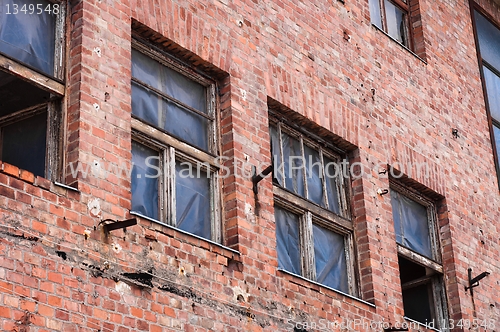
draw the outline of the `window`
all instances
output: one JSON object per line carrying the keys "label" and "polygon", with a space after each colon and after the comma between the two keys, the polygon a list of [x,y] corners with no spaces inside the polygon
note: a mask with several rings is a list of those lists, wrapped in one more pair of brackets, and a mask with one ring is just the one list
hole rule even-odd
{"label": "window", "polygon": [[488,116],[489,118],[493,149],[493,153],[495,157],[495,163],[500,187],[500,28],[496,26],[476,10],[474,10],[474,18],[476,30],[476,34],[478,43],[478,52],[482,77]]}
{"label": "window", "polygon": [[283,123],[271,118],[270,130],[274,172],[273,171],[277,248],[279,269],[295,274],[348,294],[356,294],[357,290],[354,279],[353,248],[352,237],[353,227],[350,221],[344,175],[348,173],[342,171],[343,157],[332,149],[326,148],[313,139]]}
{"label": "window", "polygon": [[63,60],[65,3],[54,3],[42,0],[22,0],[18,1],[4,0],[0,9],[0,160],[41,176],[55,180],[60,170],[59,151],[61,112],[61,101],[65,88],[63,82],[64,75]]}
{"label": "window", "polygon": [[435,327],[442,328],[447,316],[446,303],[442,279],[443,271],[440,258],[439,243],[436,230],[436,210],[433,202],[396,183],[391,182],[391,201],[394,225],[399,258],[399,267],[403,301],[405,317],[424,324],[433,322]]}
{"label": "window", "polygon": [[221,242],[218,170],[216,140],[215,82],[195,72],[158,50],[154,50],[138,42],[134,42],[132,53],[132,125],[133,131],[132,154],[133,167],[131,183],[132,189],[132,212],[175,227],[206,239]]}
{"label": "window", "polygon": [[385,32],[394,39],[423,58],[423,37],[418,0],[369,0],[371,18],[372,24]]}

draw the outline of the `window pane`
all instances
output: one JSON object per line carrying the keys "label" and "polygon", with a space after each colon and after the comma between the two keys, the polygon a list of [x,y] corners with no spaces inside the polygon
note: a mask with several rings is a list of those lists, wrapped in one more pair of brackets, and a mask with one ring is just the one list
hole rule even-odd
{"label": "window pane", "polygon": [[305,198],[304,189],[304,174],[303,176],[304,168],[301,150],[300,143],[299,141],[285,134],[282,134],[283,152],[284,166],[285,184],[285,188]]}
{"label": "window pane", "polygon": [[500,71],[500,30],[496,27],[488,20],[482,15],[475,10],[475,20],[481,55],[482,59],[486,61],[498,70]]}
{"label": "window pane", "polygon": [[338,163],[335,162],[331,159],[325,156],[323,156],[325,171],[326,188],[328,199],[329,206],[329,210],[338,214],[340,213],[339,202],[339,195],[337,183],[337,177],[339,172],[342,173],[341,169]]}
{"label": "window pane", "polygon": [[276,235],[277,241],[278,267],[298,275],[301,275],[301,266],[299,244],[299,216],[283,209],[275,205]]}
{"label": "window pane", "polygon": [[163,65],[157,61],[147,56],[136,50],[132,50],[132,76],[176,99],[189,106],[194,108],[200,112],[207,113],[207,103],[206,88],[202,85],[183,75]]}
{"label": "window pane", "polygon": [[499,161],[499,166],[500,164],[500,128],[495,125],[493,125],[494,138],[497,152],[497,158],[499,158],[498,163]]}
{"label": "window pane", "polygon": [[38,176],[45,177],[46,136],[47,132],[47,112],[13,123],[2,128],[3,135],[2,148],[2,160],[8,163],[16,166],[22,169],[27,170]]}
{"label": "window pane", "polygon": [[271,144],[271,154],[273,166],[273,173],[272,171],[273,178],[273,182],[277,183],[283,187],[282,168],[281,157],[280,147],[280,143],[278,137],[278,132],[275,127],[271,126],[270,128]]}
{"label": "window pane", "polygon": [[406,15],[403,11],[387,0],[385,0],[386,17],[387,25],[387,33],[392,37],[407,47],[408,45],[406,33]]}
{"label": "window pane", "polygon": [[136,83],[132,83],[132,113],[141,119],[151,124],[163,129],[169,133],[175,135],[193,145],[208,152],[208,129],[210,124],[209,120],[195,113],[164,99],[152,91]]}
{"label": "window pane", "polygon": [[176,173],[175,183],[176,193],[176,226],[183,230],[211,240],[211,210],[210,179],[206,173],[193,164],[185,162],[176,163],[175,167]]}
{"label": "window pane", "polygon": [[169,101],[164,101],[165,119],[162,127],[168,132],[203,150],[208,151],[208,132],[210,121],[207,119],[199,115],[184,108],[182,108]]}
{"label": "window pane", "polygon": [[162,99],[156,94],[150,90],[133,82],[132,83],[132,113],[141,119],[153,125],[160,127],[160,112],[158,111],[162,109]]}
{"label": "window pane", "polygon": [[325,202],[321,170],[322,166],[320,157],[319,153],[306,145],[304,145],[304,151],[306,170],[306,177],[308,193],[308,199],[315,203],[320,205],[324,208],[326,206]]}
{"label": "window pane", "polygon": [[491,116],[498,121],[500,121],[500,77],[494,73],[485,66],[483,66],[483,71],[487,93],[489,108]]}
{"label": "window pane", "polygon": [[158,181],[161,174],[159,167],[159,156],[158,152],[136,142],[132,141],[132,160],[133,164],[131,184],[132,190],[132,210],[154,219],[159,220],[158,207]]}
{"label": "window pane", "polygon": [[370,10],[371,23],[382,29],[381,13],[379,0],[369,0]]}
{"label": "window pane", "polygon": [[347,269],[345,251],[344,238],[343,236],[321,227],[313,223],[313,228],[314,248],[317,282],[341,291],[345,293],[349,293],[347,274]]}
{"label": "window pane", "polygon": [[[38,15],[21,12],[20,9],[25,5],[29,6],[32,5],[37,9],[37,4],[41,4],[44,9],[49,5],[52,7],[53,3],[43,0],[3,0],[0,9],[0,52],[10,56],[47,74],[52,76],[54,73],[55,30],[56,15],[50,14],[44,12]],[[14,4],[18,9],[18,13],[15,15]],[[8,14],[8,7],[10,14]]]}
{"label": "window pane", "polygon": [[391,201],[397,242],[404,246],[430,258],[432,258],[432,252],[430,239],[427,209],[426,207],[408,198],[393,190],[391,190]]}

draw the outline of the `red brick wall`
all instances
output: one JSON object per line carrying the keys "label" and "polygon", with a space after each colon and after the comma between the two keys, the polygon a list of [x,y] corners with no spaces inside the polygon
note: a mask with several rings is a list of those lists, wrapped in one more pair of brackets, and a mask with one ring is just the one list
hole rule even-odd
{"label": "red brick wall", "polygon": [[[450,319],[493,319],[496,330],[500,329],[498,276],[500,272],[499,232],[500,200],[492,153],[468,2],[419,0],[427,62],[419,59],[370,25],[368,1],[239,1],[80,1],[73,1],[68,15],[68,51],[65,140],[65,166],[72,162],[131,165],[131,108],[130,67],[131,27],[133,21],[173,42],[181,57],[188,54],[199,67],[227,74],[220,86],[222,154],[232,161],[245,160],[254,165],[267,165],[271,163],[268,127],[268,98],[329,131],[339,141],[357,147],[350,156],[367,167],[425,162],[430,166],[430,177],[412,177],[430,192],[446,197],[440,211],[440,233]],[[379,196],[376,190],[389,187],[389,181],[374,169],[351,185],[361,298],[375,307],[277,271],[276,247],[271,178],[260,181],[258,198],[253,195],[251,180],[235,174],[224,180],[223,199],[224,244],[240,254],[139,218],[137,226],[112,232],[107,238],[98,225],[102,219],[126,219],[131,206],[130,179],[125,175],[72,177],[69,166],[65,167],[64,182],[78,188],[78,192],[58,186],[4,163],[0,177],[0,329],[6,331],[291,331],[290,321],[329,322],[363,319],[367,322],[403,322],[403,312],[393,222],[389,195]],[[492,272],[474,291],[474,298],[466,291],[468,266],[477,274],[483,271]],[[149,272],[154,275],[152,288],[136,285],[122,273]],[[500,22],[500,7],[486,0],[478,3]],[[402,168],[403,173],[415,175],[415,169]],[[451,128],[458,128],[459,137],[454,139]]]}

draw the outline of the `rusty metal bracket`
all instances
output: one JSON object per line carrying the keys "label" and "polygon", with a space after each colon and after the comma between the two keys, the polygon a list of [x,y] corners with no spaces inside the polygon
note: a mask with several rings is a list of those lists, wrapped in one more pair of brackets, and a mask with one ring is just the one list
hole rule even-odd
{"label": "rusty metal bracket", "polygon": [[129,219],[121,221],[114,220],[110,219],[106,219],[100,222],[99,225],[104,224],[102,223],[110,221],[113,223],[105,224],[103,226],[103,230],[104,228],[105,233],[109,233],[111,231],[118,229],[126,228],[137,224],[137,219],[135,218],[131,218],[133,219]]}
{"label": "rusty metal bracket", "polygon": [[255,166],[252,166],[252,176],[253,190],[254,194],[258,194],[258,189],[257,184],[269,174],[271,173],[273,169],[273,165],[271,165],[267,167],[259,174],[256,174],[257,171]]}

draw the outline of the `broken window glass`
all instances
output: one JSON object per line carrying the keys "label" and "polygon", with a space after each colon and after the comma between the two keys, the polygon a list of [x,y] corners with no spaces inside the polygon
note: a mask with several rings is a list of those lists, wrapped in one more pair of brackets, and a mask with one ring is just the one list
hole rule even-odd
{"label": "broken window glass", "polygon": [[131,182],[132,200],[132,211],[137,212],[143,215],[154,219],[159,220],[158,201],[158,182],[161,175],[161,171],[159,167],[159,153],[156,151],[132,140],[132,161],[133,165]]}
{"label": "broken window glass", "polygon": [[16,166],[22,169],[32,172],[34,175],[44,177],[45,175],[46,140],[47,130],[47,111],[43,113],[9,124],[1,128],[2,134],[2,153],[1,158],[3,161]]}
{"label": "broken window glass", "polygon": [[[54,3],[44,0],[3,0],[0,9],[0,52],[5,54],[48,75],[53,76],[54,72],[55,36],[56,16],[53,12],[45,11],[46,8],[53,8]],[[44,9],[40,14],[29,14],[20,10],[24,5],[33,7],[38,13],[40,6]],[[14,14],[16,8],[18,8],[17,14]]]}
{"label": "broken window glass", "polygon": [[298,275],[301,275],[301,259],[299,245],[299,216],[275,205],[276,234],[277,242],[278,266],[280,268]]}
{"label": "broken window glass", "polygon": [[314,255],[315,255],[316,279],[318,282],[330,287],[337,289],[345,293],[349,293],[344,238],[343,236],[313,223]]}
{"label": "broken window glass", "polygon": [[211,209],[210,178],[208,173],[198,168],[198,166],[186,162],[176,163],[175,169],[176,171],[175,180],[176,196],[176,226],[181,229],[199,236],[210,239],[211,237]]}
{"label": "broken window glass", "polygon": [[426,207],[394,190],[391,190],[391,202],[393,214],[394,224],[396,235],[396,239],[398,243],[423,255],[430,258],[433,258],[430,236],[428,216]]}

